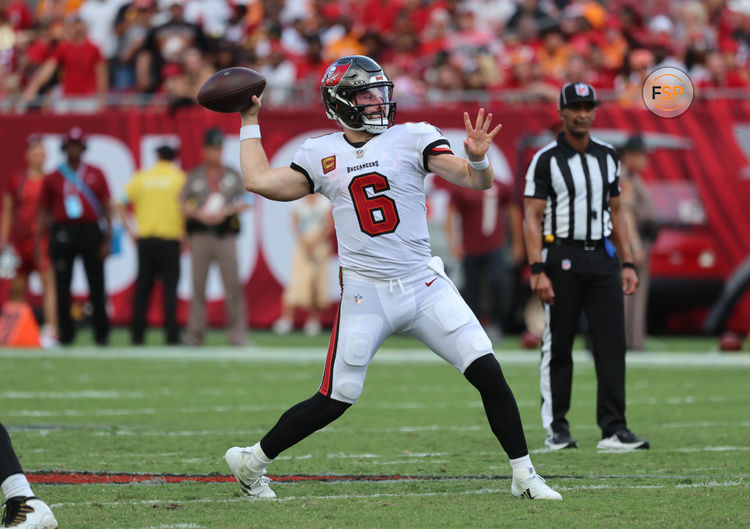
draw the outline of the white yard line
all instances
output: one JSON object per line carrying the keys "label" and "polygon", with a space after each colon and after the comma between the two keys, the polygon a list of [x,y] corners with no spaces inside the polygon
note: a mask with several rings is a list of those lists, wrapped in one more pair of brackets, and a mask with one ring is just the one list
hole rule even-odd
{"label": "white yard line", "polygon": [[[59,417],[111,417],[148,415],[199,414],[283,412],[289,408],[289,404],[275,404],[253,405],[249,404],[181,407],[163,407],[84,409],[15,409],[5,412],[5,416],[10,417],[50,418]],[[474,409],[482,406],[477,401],[461,402],[456,401],[448,403],[424,403],[414,402],[361,404],[358,409],[363,410],[375,409],[389,411],[413,410],[462,409]],[[628,399],[628,406],[661,405],[667,406],[721,402],[726,403],[742,403],[746,400],[740,397],[732,398],[713,396],[698,398],[688,396],[686,397],[675,397],[640,399]],[[415,426],[420,431],[428,429],[441,429],[442,426]],[[723,423],[702,422],[704,423],[683,423],[703,426],[719,425]],[[517,405],[521,407],[529,407],[533,403],[521,400]],[[685,427],[675,423],[665,423],[662,427]],[[735,424],[743,427],[750,425],[750,421],[743,421]],[[410,426],[404,426],[399,431],[409,431]],[[578,429],[590,427],[585,424],[578,427]],[[390,431],[377,429],[371,431]],[[538,406],[538,402],[534,402],[533,406]]]}
{"label": "white yard line", "polygon": [[[324,347],[302,348],[247,347],[243,349],[221,348],[174,348],[152,347],[146,348],[114,347],[104,348],[86,347],[55,350],[33,349],[0,349],[0,358],[17,359],[40,359],[145,360],[149,361],[170,359],[180,362],[236,362],[323,363],[327,351]],[[675,352],[671,353],[646,353],[628,354],[627,359],[628,365],[656,367],[699,367],[703,368],[720,367],[750,367],[750,355],[744,353],[726,354],[715,352],[701,353]],[[381,349],[375,356],[375,363],[405,364],[444,363],[438,356],[426,349]],[[538,351],[509,350],[496,352],[501,363],[512,364],[537,365],[539,361]],[[576,363],[592,363],[590,355],[583,351],[576,351],[573,355]]]}
{"label": "white yard line", "polygon": [[[272,500],[277,502],[294,501],[357,499],[371,499],[391,497],[428,497],[459,496],[489,494],[508,494],[509,487],[502,488],[485,488],[465,491],[445,492],[408,492],[360,494],[320,495],[307,495],[283,497]],[[78,507],[95,505],[101,506],[126,507],[136,505],[151,505],[174,504],[184,505],[212,503],[244,503],[252,500],[245,498],[217,498],[213,497],[190,500],[170,500],[166,499],[105,502],[101,501],[65,502],[50,504],[50,508]],[[555,486],[556,490],[573,492],[578,491],[607,489],[612,490],[667,489],[696,488],[724,488],[749,485],[744,480],[719,482],[711,481],[700,483],[669,485],[591,485]],[[410,483],[409,479],[404,481],[393,481],[388,483]],[[276,483],[277,486],[291,485],[289,483]]]}
{"label": "white yard line", "polygon": [[179,523],[177,524],[163,524],[156,526],[146,526],[137,529],[201,529],[206,527],[204,526],[191,523]]}
{"label": "white yard line", "polygon": [[78,399],[133,399],[144,398],[149,395],[141,391],[122,391],[82,390],[77,391],[37,391],[33,392],[27,391],[10,391],[0,392],[0,399],[40,399],[49,400]]}
{"label": "white yard line", "polygon": [[[76,428],[76,431],[97,437],[139,436],[146,437],[173,437],[252,436],[266,433],[268,429],[204,430],[143,430],[127,428],[119,428],[114,430],[110,427],[84,427]],[[433,424],[429,425],[374,428],[370,427],[362,428],[355,428],[332,426],[325,427],[320,432],[338,435],[349,434],[376,433],[408,433],[449,431],[462,432],[487,430],[488,426],[484,424],[456,425]],[[750,421],[723,421],[711,422],[664,423],[659,426],[663,428],[681,429],[738,427],[743,428],[750,427]],[[26,435],[36,435],[46,436],[52,433],[68,431],[68,428],[47,428],[41,427],[32,429],[10,428],[12,431],[23,430]],[[597,425],[581,424],[575,430],[598,431]],[[534,431],[543,429],[539,424],[529,424],[523,428],[527,431]],[[15,415],[11,412],[5,415]],[[541,449],[538,453],[545,452]]]}

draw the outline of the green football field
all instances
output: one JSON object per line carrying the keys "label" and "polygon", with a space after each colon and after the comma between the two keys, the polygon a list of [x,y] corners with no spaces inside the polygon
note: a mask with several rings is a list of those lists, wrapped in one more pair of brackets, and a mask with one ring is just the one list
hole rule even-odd
{"label": "green football field", "polygon": [[[62,528],[376,528],[619,527],[626,528],[750,527],[750,353],[718,354],[714,340],[675,338],[648,341],[651,352],[628,355],[628,420],[633,431],[651,440],[652,450],[626,454],[597,453],[594,368],[585,351],[577,350],[572,409],[569,418],[580,449],[545,453],[539,415],[538,351],[521,351],[512,337],[496,352],[518,401],[535,467],[564,496],[564,502],[530,502],[510,496],[510,468],[487,424],[477,393],[459,373],[416,343],[399,338],[388,341],[370,367],[363,397],[341,419],[281,455],[269,468],[278,501],[246,500],[231,479],[222,457],[228,446],[254,444],[288,406],[313,395],[320,381],[327,339],[253,333],[253,345],[240,349],[223,346],[223,336],[215,333],[204,348],[129,347],[122,331],[105,350],[84,344],[56,351],[0,349],[0,420],[6,425],[36,494],[50,503]],[[158,344],[161,334],[152,334],[148,341]]]}

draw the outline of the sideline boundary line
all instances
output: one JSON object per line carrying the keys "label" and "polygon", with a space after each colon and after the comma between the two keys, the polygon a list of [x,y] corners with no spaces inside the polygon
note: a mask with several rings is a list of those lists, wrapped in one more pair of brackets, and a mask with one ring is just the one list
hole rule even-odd
{"label": "sideline boundary line", "polygon": [[[124,347],[97,348],[93,347],[82,347],[69,350],[21,349],[0,349],[0,358],[19,359],[144,360],[173,360],[177,362],[237,362],[308,363],[319,364],[325,360],[325,348],[294,348],[250,347],[239,350],[219,347],[181,348],[151,347],[147,349]],[[627,364],[632,366],[721,368],[728,367],[750,367],[750,355],[742,353],[738,354],[673,352],[669,353],[631,353],[626,356]],[[443,360],[427,349],[380,349],[374,357],[374,363],[405,364],[443,364]],[[501,350],[495,353],[502,364],[538,365],[539,357],[538,351]],[[574,351],[573,355],[575,363],[594,364],[586,351]]]}

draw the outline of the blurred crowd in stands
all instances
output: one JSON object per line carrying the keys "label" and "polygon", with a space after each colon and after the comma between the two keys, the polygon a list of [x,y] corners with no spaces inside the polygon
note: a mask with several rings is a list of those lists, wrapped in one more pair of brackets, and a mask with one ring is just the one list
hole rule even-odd
{"label": "blurred crowd in stands", "polygon": [[626,105],[639,104],[642,81],[652,67],[663,65],[678,66],[689,73],[700,95],[741,96],[750,85],[750,0],[555,0],[0,0],[0,96],[23,102],[23,106],[105,94],[161,94],[175,107],[192,103],[202,83],[216,70],[241,64],[261,71],[269,81],[266,103],[273,105],[310,103],[327,65],[339,56],[364,53],[379,61],[395,82],[399,105],[487,98],[554,100],[565,81],[586,81]]}

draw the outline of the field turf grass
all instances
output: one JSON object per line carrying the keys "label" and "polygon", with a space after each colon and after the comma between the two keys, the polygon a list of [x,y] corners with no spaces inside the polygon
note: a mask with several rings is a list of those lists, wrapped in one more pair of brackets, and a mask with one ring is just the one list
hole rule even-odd
{"label": "field turf grass", "polygon": [[[126,332],[117,332],[109,349],[89,347],[84,336],[76,346],[56,351],[0,349],[0,420],[6,425],[36,494],[51,504],[62,529],[125,528],[492,528],[501,527],[588,528],[750,527],[750,353],[715,353],[715,339],[669,338],[649,341],[650,353],[629,354],[627,386],[629,424],[635,432],[651,440],[652,450],[626,454],[599,454],[595,447],[600,435],[595,423],[595,375],[586,351],[577,350],[570,423],[581,448],[552,453],[542,450],[544,437],[539,418],[538,351],[519,351],[512,336],[496,351],[507,378],[516,395],[536,469],[564,496],[564,502],[529,502],[510,496],[510,467],[488,427],[478,395],[462,376],[416,343],[399,338],[388,341],[370,367],[363,397],[341,419],[281,455],[269,468],[278,501],[248,501],[230,479],[222,456],[229,446],[254,444],[287,407],[314,394],[320,381],[327,339],[294,335],[282,338],[260,332],[252,334],[253,345],[242,349],[225,347],[223,335],[215,332],[203,348],[128,347]],[[152,332],[148,342],[158,345],[162,334]]]}

